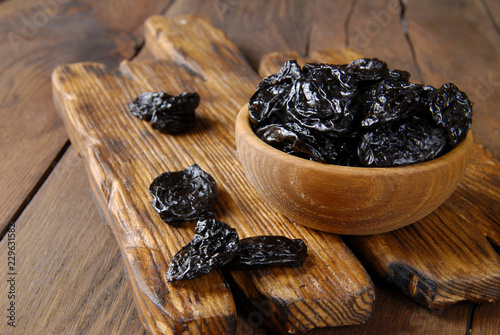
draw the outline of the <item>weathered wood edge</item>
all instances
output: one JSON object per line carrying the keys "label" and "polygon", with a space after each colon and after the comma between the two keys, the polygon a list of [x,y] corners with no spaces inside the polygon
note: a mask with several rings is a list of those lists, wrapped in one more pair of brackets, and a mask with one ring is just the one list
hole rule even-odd
{"label": "weathered wood edge", "polygon": [[[99,152],[92,154],[93,150],[100,150],[86,134],[82,133],[82,129],[78,122],[69,119],[68,115],[73,111],[73,116],[79,113],[67,102],[72,100],[74,96],[69,98],[64,95],[75,93],[64,91],[61,78],[70,76],[75,72],[75,68],[86,66],[94,69],[90,72],[102,72],[114,76],[113,72],[100,64],[94,63],[81,63],[72,65],[67,65],[56,68],[53,73],[53,80],[54,98],[68,130],[71,139],[76,145],[80,154],[84,159],[87,170],[91,179],[91,184],[101,205],[115,237],[119,243],[129,279],[129,283],[143,323],[150,333],[154,334],[177,333],[189,329],[193,333],[202,333],[212,327],[212,331],[232,333],[236,330],[236,312],[231,293],[227,287],[225,296],[219,297],[229,305],[229,311],[216,311],[211,320],[201,319],[195,314],[188,317],[180,315],[175,309],[179,302],[163,301],[157,297],[151,296],[151,292],[156,292],[156,287],[145,287],[143,283],[149,283],[148,278],[137,279],[146,276],[134,264],[140,264],[144,268],[143,260],[140,255],[140,250],[144,248],[137,244],[137,248],[123,245],[123,233],[119,224],[124,224],[119,215],[111,209],[113,204],[109,194],[117,193],[109,188],[111,183],[104,180],[96,172],[101,163],[96,157],[99,157]],[[214,273],[211,277],[212,281],[218,282],[221,287],[225,286],[223,278]],[[156,268],[155,259],[147,259],[151,264],[149,268]],[[209,307],[202,303],[196,310],[205,309]],[[124,81],[129,81],[124,77],[116,77]],[[107,188],[105,196],[103,187]],[[187,235],[186,240],[191,239]],[[197,301],[194,297],[191,301]],[[99,184],[95,180],[100,180]],[[166,281],[163,277],[161,280]],[[162,286],[166,286],[165,282]]]}
{"label": "weathered wood edge", "polygon": [[[198,91],[202,97],[212,96],[211,90],[217,92],[219,97],[226,96],[230,99],[229,108],[220,106],[215,117],[232,122],[221,128],[225,131],[219,135],[225,137],[230,133],[230,147],[234,147],[234,139],[232,133],[234,119],[241,105],[245,104],[259,80],[246,63],[238,49],[230,42],[222,31],[215,29],[212,23],[198,16],[189,15],[171,19],[159,16],[152,17],[146,23],[146,45],[158,60],[149,62],[122,62],[120,69],[125,75],[138,81],[151,91],[170,86],[164,83],[169,82],[168,69],[182,66],[184,70],[193,75],[177,79],[187,88]],[[354,324],[365,321],[371,314],[371,305],[373,301],[373,285],[350,253],[336,236],[331,235],[327,237],[299,226],[291,230],[286,234],[294,237],[298,234],[314,245],[313,250],[317,248],[322,249],[321,244],[315,240],[324,239],[323,245],[335,245],[329,247],[332,258],[337,253],[344,254],[341,259],[351,259],[350,271],[362,271],[356,275],[364,284],[355,291],[349,290],[350,298],[338,305],[339,300],[330,296],[320,295],[310,300],[306,298],[287,302],[288,298],[277,296],[273,298],[272,290],[261,283],[261,274],[257,276],[235,272],[233,276],[249,297],[256,301],[262,300],[275,306],[273,314],[266,318],[265,322],[276,330],[300,332],[316,327],[334,326],[344,324]],[[234,161],[235,170],[228,174],[226,170],[218,172],[231,180],[235,174],[239,177],[235,180],[229,182],[231,186],[237,185],[239,179],[243,180],[241,168],[234,156],[234,150],[230,150],[227,160]],[[259,195],[247,185],[244,192],[260,199]],[[279,221],[285,221],[270,210],[266,212]],[[245,234],[255,235],[259,231],[246,229]],[[300,290],[305,293],[310,280],[306,280],[302,286],[307,285]],[[259,233],[272,232],[273,228],[268,226]],[[198,39],[188,44],[189,35]],[[320,307],[315,313],[311,313],[316,305]],[[240,196],[231,190],[235,199]],[[213,166],[211,171],[216,171],[219,167]],[[276,273],[270,277],[278,275],[280,271],[270,271]],[[208,41],[202,45],[197,40]],[[211,59],[210,63],[205,64],[206,59]],[[216,132],[218,124],[212,128]],[[178,86],[171,90],[180,90]],[[346,311],[339,314],[342,309]]]}

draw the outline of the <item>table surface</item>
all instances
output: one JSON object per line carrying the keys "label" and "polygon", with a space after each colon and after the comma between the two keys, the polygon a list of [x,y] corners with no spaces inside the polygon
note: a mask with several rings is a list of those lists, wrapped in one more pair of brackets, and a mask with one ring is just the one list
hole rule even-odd
{"label": "table surface", "polygon": [[[0,334],[145,334],[135,309],[124,272],[118,245],[94,201],[83,162],[70,142],[63,124],[53,104],[50,77],[53,68],[59,64],[94,61],[116,67],[122,59],[143,59],[151,57],[143,46],[143,22],[154,13],[170,16],[193,13],[208,17],[238,45],[253,67],[257,70],[261,56],[269,52],[295,50],[304,55],[316,50],[349,47],[368,57],[376,57],[386,60],[392,68],[410,70],[414,80],[436,86],[451,81],[468,93],[475,106],[474,126],[475,141],[485,146],[496,159],[500,159],[500,2],[494,0],[432,1],[378,1],[354,0],[350,1],[176,0],[105,1],[89,0],[13,0],[0,2],[0,40],[0,111],[3,121],[0,125],[0,228],[2,232],[0,246],[0,307],[2,311]],[[377,300],[373,317],[364,325],[314,331],[323,334],[497,334],[500,327],[500,303],[480,304],[463,302],[444,310],[427,310],[375,278]],[[239,319],[239,333],[265,334],[263,329],[251,329],[242,315]]]}

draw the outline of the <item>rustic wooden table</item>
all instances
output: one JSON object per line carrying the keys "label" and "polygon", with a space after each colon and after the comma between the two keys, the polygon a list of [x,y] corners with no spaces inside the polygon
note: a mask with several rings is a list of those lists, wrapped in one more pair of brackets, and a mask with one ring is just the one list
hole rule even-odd
{"label": "rustic wooden table", "polygon": [[[219,26],[242,51],[256,70],[262,56],[270,52],[295,50],[304,55],[323,49],[352,48],[367,57],[378,57],[387,61],[391,67],[409,70],[415,80],[437,86],[447,81],[454,81],[475,103],[474,140],[490,152],[494,171],[499,169],[500,147],[500,3],[494,0],[432,1],[328,1],[195,0],[135,1],[12,0],[0,2],[1,42],[0,55],[0,111],[2,118],[0,137],[0,225],[2,239],[0,243],[0,305],[1,311],[0,334],[146,334],[135,308],[124,271],[118,244],[95,205],[85,169],[52,102],[50,74],[57,65],[93,60],[115,68],[121,60],[145,59],[151,56],[143,49],[143,23],[152,14],[163,14],[170,17],[188,13],[203,14]],[[375,310],[371,319],[364,325],[319,330],[322,334],[500,334],[500,304],[463,302],[443,310],[427,310],[374,277],[376,292]],[[266,332],[261,329],[253,329],[241,315],[238,326],[241,334]],[[499,214],[494,212],[490,220],[499,225]],[[498,193],[500,186],[498,178],[492,188]]]}

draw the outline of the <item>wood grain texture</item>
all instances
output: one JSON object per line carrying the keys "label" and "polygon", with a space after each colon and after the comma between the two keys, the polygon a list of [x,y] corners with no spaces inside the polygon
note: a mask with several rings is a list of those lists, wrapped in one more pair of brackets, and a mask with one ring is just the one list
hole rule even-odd
{"label": "wood grain texture", "polygon": [[447,204],[466,222],[474,222],[477,226],[494,246],[500,251],[500,216],[499,212],[500,204],[500,193],[498,185],[500,185],[500,161],[495,158],[484,146],[476,145],[473,149],[471,156],[471,165],[464,177],[463,181],[452,195]]}
{"label": "wood grain texture", "polygon": [[50,75],[53,68],[59,64],[86,60],[97,61],[111,65],[134,55],[134,47],[140,43],[142,23],[148,16],[159,12],[169,1],[56,1],[9,1],[0,4],[0,45],[0,70],[2,81],[2,87],[0,95],[0,116],[2,120],[0,135],[0,186],[3,190],[0,195],[0,232],[17,215],[19,210],[50,171],[52,163],[68,140],[63,124],[53,107],[51,95]]}
{"label": "wood grain texture", "polygon": [[480,2],[482,3],[486,16],[489,18],[497,33],[500,35],[500,4],[498,1],[492,0],[485,0]]}
{"label": "wood grain texture", "polygon": [[[472,303],[459,303],[447,309],[439,310],[430,310],[415,303],[408,298],[396,291],[388,285],[378,281],[375,281],[377,300],[372,318],[362,325],[357,326],[332,328],[321,332],[312,332],[308,335],[362,335],[385,334],[419,335],[468,334],[468,326],[467,322]],[[487,322],[485,324],[494,325],[494,322]],[[489,334],[485,333],[477,332],[477,334]]]}
{"label": "wood grain texture", "polygon": [[187,14],[199,14],[210,19],[227,34],[228,38],[236,44],[254,69],[258,67],[262,55],[278,50],[283,51],[298,51],[303,54],[307,53],[311,26],[314,16],[314,1],[288,0],[254,0],[250,1],[240,0],[216,0],[212,1],[196,0],[188,0],[186,1],[177,1],[171,6],[166,14],[171,17]]}
{"label": "wood grain texture", "polygon": [[[165,171],[181,170],[184,166],[178,162],[166,161],[164,157],[174,156],[171,152],[150,150],[155,147],[161,147],[154,138],[146,135],[147,129],[145,125],[137,124],[127,109],[127,103],[144,90],[137,84],[124,77],[116,75],[104,65],[93,63],[84,63],[56,68],[53,81],[55,93],[73,142],[77,144],[80,153],[84,158],[100,203],[105,205],[105,210],[109,211],[108,220],[122,250],[126,270],[130,274],[131,288],[144,325],[153,334],[188,331],[193,333],[211,331],[222,333],[234,333],[236,316],[234,303],[230,292],[219,273],[214,272],[202,278],[185,283],[167,284],[165,276],[168,262],[179,249],[192,238],[193,228],[188,226],[183,229],[175,229],[160,223],[147,195],[148,186],[156,176]],[[141,141],[143,145],[136,145],[136,141]]]}
{"label": "wood grain texture", "polygon": [[[153,53],[157,58],[179,63],[191,70],[195,75],[184,78],[183,86],[197,92],[209,100],[210,96],[227,97],[224,101],[228,106],[214,107],[213,115],[220,119],[225,118],[229,123],[214,122],[210,129],[210,134],[219,140],[229,135],[231,140],[222,147],[213,145],[203,149],[216,152],[235,168],[228,170],[214,165],[212,170],[218,174],[227,176],[227,184],[232,186],[230,203],[238,199],[237,206],[243,214],[248,215],[248,202],[260,206],[265,204],[253,188],[246,186],[244,190],[238,188],[240,182],[232,179],[236,176],[248,184],[234,151],[234,120],[239,107],[247,102],[258,82],[257,76],[245,64],[238,50],[220,32],[215,30],[204,20],[194,21],[195,17],[188,16],[185,23],[182,18],[175,20],[166,20],[161,17],[152,17],[146,24],[146,40]],[[302,279],[296,279],[287,284],[282,283],[279,290],[271,284],[274,276],[283,276],[275,273],[270,276],[269,283],[263,284],[260,275],[249,280],[242,274],[233,274],[238,284],[248,296],[257,301],[265,299],[264,303],[271,302],[276,311],[266,320],[270,326],[281,331],[302,331],[315,327],[324,327],[346,322],[360,322],[354,311],[368,307],[370,299],[370,286],[361,272],[360,282],[352,283],[353,287],[347,287],[343,284],[345,273],[338,271],[328,272],[328,282],[311,284],[324,275],[323,270],[333,266],[329,261],[325,265],[321,262],[294,274]],[[289,236],[302,236],[307,241],[311,259],[315,252],[325,252],[325,244],[318,243],[314,232],[307,230],[300,226],[290,227],[272,227],[288,221],[277,214],[275,209],[266,207],[258,217],[250,216],[231,219],[238,211],[226,211],[225,220],[238,222],[242,229],[249,229],[244,232],[244,236],[263,234],[279,234]],[[166,64],[155,62],[138,64],[134,62],[122,63],[122,71],[152,90],[168,87],[166,83],[173,84],[174,71],[170,74]],[[336,236],[331,236],[331,245],[326,250],[336,268],[344,267],[350,271],[357,271],[355,262]],[[317,286],[343,287],[346,292],[335,292],[338,297],[331,296],[329,291],[312,289]],[[361,305],[357,306],[338,302],[347,299],[354,299]],[[343,309],[346,314],[345,321],[339,321],[338,309]],[[298,293],[295,282],[305,283]],[[251,222],[252,228],[245,226],[242,222]],[[210,59],[210,63],[202,66],[204,59]],[[190,40],[189,36],[195,36],[196,41]],[[172,87],[173,91],[178,91],[180,87]],[[293,288],[293,292],[284,289],[287,287]],[[276,277],[275,282],[284,280]],[[200,40],[208,41],[206,43],[196,42]],[[179,140],[172,144],[179,146]],[[361,318],[367,312],[361,311]],[[352,317],[354,321],[347,321]],[[338,250],[334,252],[331,247]],[[345,298],[339,297],[345,294]]]}
{"label": "wood grain texture", "polygon": [[459,216],[445,203],[432,214],[412,225],[393,232],[375,236],[350,238],[349,243],[357,252],[358,257],[362,258],[366,266],[390,282],[421,304],[430,308],[445,308],[459,301],[466,300],[481,302],[492,301],[500,297],[500,257],[490,245],[474,223],[465,221]]}
{"label": "wood grain texture", "polygon": [[[490,301],[500,297],[500,258],[481,231],[486,232],[494,242],[498,236],[498,197],[500,186],[498,175],[500,164],[483,149],[475,145],[470,164],[458,191],[446,202],[432,213],[413,225],[388,233],[370,236],[350,237],[349,243],[366,266],[375,273],[391,282],[422,305],[432,308],[445,308],[461,300]],[[291,54],[285,53],[281,56],[275,53],[263,58],[263,62],[269,63],[260,68],[276,72]],[[333,52],[323,51],[312,54],[316,59],[302,59],[301,62],[316,61],[331,63],[338,62],[338,54],[329,59]],[[347,63],[349,59],[339,63]]]}
{"label": "wood grain texture", "polygon": [[365,0],[336,2],[327,0],[319,0],[315,3],[316,11],[315,18],[312,23],[309,51],[309,56],[313,58],[313,52],[324,50],[339,50],[345,48],[361,53],[366,57],[374,57],[382,59],[388,63],[391,68],[401,68],[411,72],[413,81],[417,82],[421,81],[418,69],[412,57],[412,50],[406,39],[403,22],[401,20],[401,5],[399,0],[380,0],[372,1]]}
{"label": "wood grain texture", "polygon": [[[473,129],[477,134],[476,138],[477,142],[485,145],[496,158],[500,159],[500,143],[498,132],[500,125],[500,47],[500,35],[489,15],[484,9],[482,2],[477,0],[468,0],[462,1],[460,6],[455,6],[455,2],[448,0],[437,3],[431,1],[409,1],[406,10],[406,16],[408,23],[408,34],[414,48],[417,62],[422,74],[422,79],[425,83],[435,86],[440,86],[446,82],[453,82],[462,90],[468,93],[469,97],[474,104],[474,116]],[[455,24],[459,20],[462,24]]]}
{"label": "wood grain texture", "polygon": [[[200,18],[189,16],[179,18],[151,17],[146,24],[146,41],[153,54],[162,60],[146,62],[123,62],[120,68],[122,76],[99,64],[84,63],[59,67],[53,74],[54,93],[72,138],[84,158],[102,204],[110,215],[111,225],[123,252],[127,270],[131,275],[132,289],[144,323],[152,333],[181,331],[183,325],[193,332],[208,331],[233,332],[234,305],[218,272],[186,283],[168,284],[163,276],[168,262],[176,251],[192,237],[192,225],[176,229],[164,225],[150,205],[145,191],[154,177],[164,171],[178,170],[196,162],[215,177],[221,190],[217,217],[237,228],[241,236],[272,234],[303,238],[308,246],[309,256],[305,265],[298,269],[270,269],[252,272],[235,271],[230,274],[250,303],[266,304],[270,307],[262,322],[278,331],[303,332],[313,328],[362,323],[372,314],[373,287],[370,279],[357,260],[337,236],[315,232],[290,223],[262,200],[246,179],[236,156],[234,144],[234,119],[239,107],[245,104],[258,82],[258,77],[245,62],[237,48],[222,33]],[[153,132],[149,125],[130,116],[125,104],[142,91],[161,89],[175,94],[185,90],[200,92],[199,123],[191,133],[177,136],[164,136]],[[164,330],[158,326],[165,319],[171,322]]]}
{"label": "wood grain texture", "polygon": [[[119,248],[109,228],[104,223],[98,212],[91,195],[88,182],[85,177],[85,169],[75,150],[70,147],[49,178],[17,221],[15,227],[16,257],[16,328],[8,326],[5,318],[0,324],[0,333],[16,335],[35,334],[145,334],[126,282],[127,277],[124,271]],[[0,286],[1,292],[8,293],[7,276],[2,275]],[[0,253],[7,255],[7,238],[0,242]],[[1,294],[0,301],[1,306],[8,306],[7,294]],[[7,270],[7,257],[0,257],[0,267]]]}
{"label": "wood grain texture", "polygon": [[500,327],[500,301],[497,301],[493,303],[487,303],[478,305],[475,309],[472,321],[472,334],[481,334],[492,335],[497,334]]}

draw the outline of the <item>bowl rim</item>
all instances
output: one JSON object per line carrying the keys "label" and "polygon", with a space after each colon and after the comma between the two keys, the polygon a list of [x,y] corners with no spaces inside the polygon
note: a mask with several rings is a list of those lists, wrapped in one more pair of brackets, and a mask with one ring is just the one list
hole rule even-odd
{"label": "bowl rim", "polygon": [[289,154],[275,148],[258,138],[251,127],[250,117],[247,103],[240,110],[237,114],[235,131],[237,141],[240,141],[241,136],[245,136],[245,140],[254,147],[257,148],[265,154],[270,156],[274,156],[278,159],[298,165],[306,169],[311,169],[328,173],[334,173],[355,174],[368,176],[418,172],[421,173],[427,170],[434,170],[447,165],[452,161],[460,159],[468,154],[472,145],[473,139],[472,131],[469,131],[466,138],[457,146],[443,155],[431,160],[424,162],[405,166],[385,167],[361,167],[345,166],[318,162],[309,160]]}

